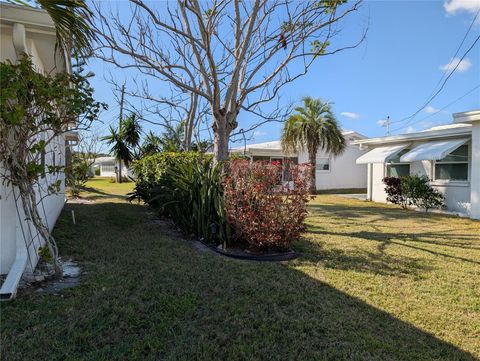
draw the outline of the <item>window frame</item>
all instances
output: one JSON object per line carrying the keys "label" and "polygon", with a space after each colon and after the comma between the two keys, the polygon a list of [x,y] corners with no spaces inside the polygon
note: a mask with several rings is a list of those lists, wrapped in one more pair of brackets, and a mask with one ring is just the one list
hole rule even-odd
{"label": "window frame", "polygon": [[[412,174],[411,173],[411,162],[403,162],[397,161],[399,162],[392,162],[389,161],[385,162],[385,173],[384,173],[386,177],[392,177],[389,173],[389,167],[394,166],[408,166],[408,175]],[[391,158],[400,158],[404,154],[408,153],[411,149],[407,148],[408,149],[404,149],[399,152],[393,157]]]}
{"label": "window frame", "polygon": [[[316,158],[316,160],[315,171],[319,173],[331,173],[331,164],[332,166],[331,157],[329,156],[322,156],[324,157],[320,157]],[[328,161],[328,170],[322,169],[318,169],[319,161],[321,159],[327,159]]]}
{"label": "window frame", "polygon": [[[464,146],[467,147],[467,159],[463,161],[449,161],[435,160],[433,163],[433,172],[432,176],[433,182],[441,182],[445,183],[454,182],[466,183],[470,182],[470,148],[469,144],[463,144],[448,154],[446,156],[444,159],[454,152],[458,149]],[[437,178],[436,175],[437,164],[441,165],[444,164],[467,164],[467,179],[454,179],[448,178],[450,179]]]}

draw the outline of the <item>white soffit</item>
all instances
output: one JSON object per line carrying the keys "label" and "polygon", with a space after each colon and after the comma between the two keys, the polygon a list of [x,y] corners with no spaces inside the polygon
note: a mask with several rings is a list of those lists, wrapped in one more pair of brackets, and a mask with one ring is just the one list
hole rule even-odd
{"label": "white soffit", "polygon": [[383,146],[375,148],[359,157],[356,161],[357,164],[380,163],[385,163],[387,159],[397,154],[409,146],[409,142],[404,144],[400,144],[388,146]]}
{"label": "white soffit", "polygon": [[442,159],[450,153],[462,145],[466,143],[469,139],[462,138],[462,139],[445,140],[439,141],[434,141],[423,143],[417,146],[401,157],[400,160],[402,162],[409,162],[425,160],[438,160]]}

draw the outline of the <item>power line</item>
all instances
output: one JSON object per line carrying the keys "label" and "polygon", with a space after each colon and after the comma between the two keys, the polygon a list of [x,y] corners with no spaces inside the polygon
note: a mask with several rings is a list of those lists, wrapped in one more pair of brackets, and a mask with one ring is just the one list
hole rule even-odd
{"label": "power line", "polygon": [[[413,118],[425,108],[443,89],[450,78],[452,76],[464,59],[473,48],[480,39],[480,34],[472,44],[462,56],[456,64],[454,68],[453,68],[444,80],[445,74],[443,74],[439,81],[435,86],[434,89],[437,89],[438,84],[442,84],[436,92],[432,91],[431,95],[429,96],[427,101],[416,111],[411,115],[404,118],[396,121],[392,121],[392,123],[400,123]],[[480,13],[480,9],[476,14],[468,29],[455,53],[453,58],[455,58],[459,51],[463,45],[475,22]]]}
{"label": "power line", "polygon": [[[452,61],[456,58],[459,52],[468,36],[480,13],[480,8],[477,12],[464,36],[460,44],[457,48],[455,54],[451,57]],[[441,77],[437,83],[435,85],[430,95],[428,96],[430,97],[432,96],[435,90],[442,81],[444,78],[447,72],[443,72]]]}
{"label": "power line", "polygon": [[466,93],[461,96],[438,110],[432,113],[425,117],[414,122],[408,122],[400,127],[394,129],[394,130],[391,131],[394,132],[404,128],[407,126],[423,121],[441,112],[462,99],[469,95],[476,90],[480,88],[480,84],[478,84],[478,85],[471,89]]}

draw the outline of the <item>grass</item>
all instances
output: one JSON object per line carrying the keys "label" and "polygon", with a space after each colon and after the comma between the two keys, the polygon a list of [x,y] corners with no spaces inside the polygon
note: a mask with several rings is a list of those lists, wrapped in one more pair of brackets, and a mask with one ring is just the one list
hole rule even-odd
{"label": "grass", "polygon": [[[480,358],[480,223],[466,219],[407,211],[386,205],[365,202],[327,195],[319,196],[311,203],[310,232],[294,246],[305,254],[300,259],[283,263],[257,263],[229,259],[197,250],[191,243],[175,237],[141,205],[125,203],[124,198],[132,184],[115,185],[103,180],[93,180],[85,197],[97,200],[92,204],[69,204],[59,220],[55,232],[62,254],[78,261],[86,273],[80,286],[54,294],[35,294],[1,306],[1,333],[2,359],[7,360],[472,360]],[[73,226],[69,215],[72,208],[76,211],[77,225]]]}

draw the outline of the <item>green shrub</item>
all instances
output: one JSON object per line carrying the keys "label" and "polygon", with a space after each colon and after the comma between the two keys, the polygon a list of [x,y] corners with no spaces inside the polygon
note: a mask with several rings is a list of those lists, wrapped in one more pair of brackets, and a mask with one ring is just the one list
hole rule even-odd
{"label": "green shrub", "polygon": [[101,175],[101,171],[99,166],[98,168],[95,168],[94,174],[95,176],[99,176]]}
{"label": "green shrub", "polygon": [[90,167],[88,162],[77,156],[73,156],[71,165],[65,169],[66,178],[66,182],[68,187],[68,192],[71,197],[79,197],[81,190],[85,185],[89,177],[89,171]]}
{"label": "green shrub", "polygon": [[411,175],[400,178],[394,177],[386,177],[382,180],[386,184],[385,190],[387,194],[387,201],[392,203],[401,205],[403,208],[407,208],[410,204],[423,209],[427,212],[433,208],[440,208],[444,206],[444,196],[430,185],[430,179],[426,176]]}
{"label": "green shrub", "polygon": [[410,175],[412,176],[402,177],[402,187],[408,199],[410,199],[411,204],[423,209],[427,212],[433,208],[440,208],[444,206],[444,196],[437,190],[433,188],[430,184],[430,179],[426,176]]}
{"label": "green shrub", "polygon": [[134,163],[132,168],[136,178],[136,184],[134,192],[130,196],[129,200],[140,199],[147,203],[163,215],[171,217],[175,224],[187,234],[203,237],[205,241],[218,243],[227,241],[227,234],[223,202],[223,191],[221,183],[221,167],[213,165],[212,156],[193,153],[160,153],[146,157]]}
{"label": "green shrub", "polygon": [[164,153],[158,153],[144,157],[132,164],[131,168],[133,172],[136,184],[134,190],[130,195],[130,200],[136,199],[141,200],[155,207],[155,201],[151,201],[152,196],[151,192],[153,188],[157,188],[163,185],[166,175],[169,169],[181,163],[185,163],[192,164],[197,162],[202,159],[210,159],[213,157],[195,152],[181,152],[177,153],[171,152],[166,152]]}
{"label": "green shrub", "polygon": [[221,182],[221,167],[213,165],[212,159],[199,159],[192,162],[179,162],[173,165],[164,173],[161,185],[152,189],[150,203],[155,205],[162,213],[170,217],[185,233],[201,237],[206,241],[212,243],[219,243],[226,242],[228,238],[228,232],[225,219],[223,189]]}

